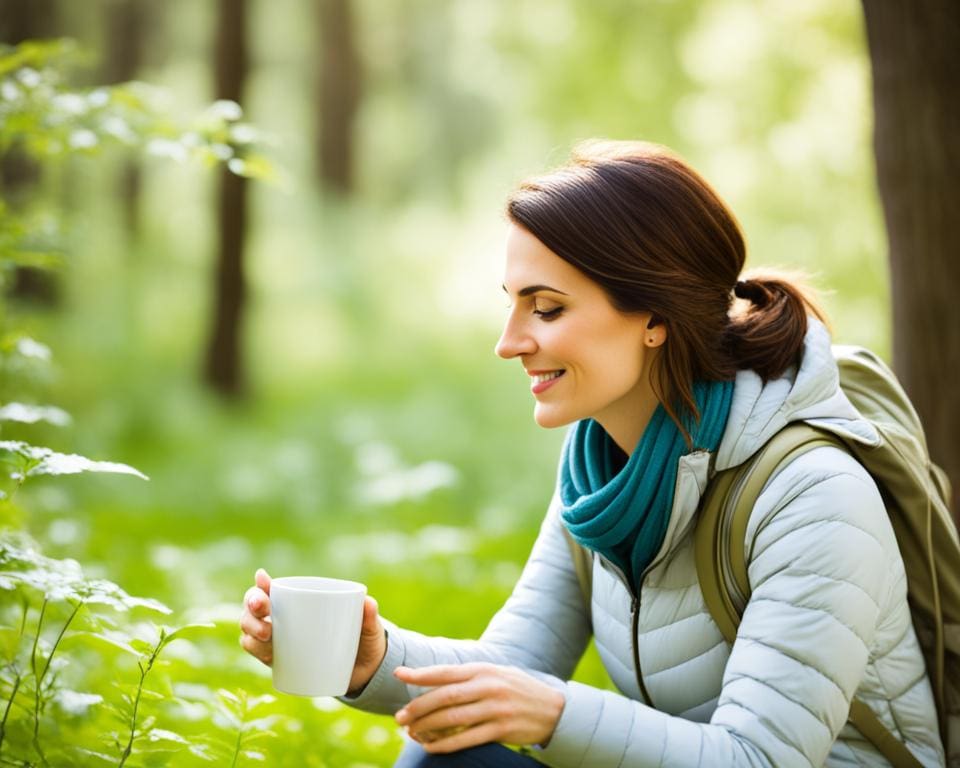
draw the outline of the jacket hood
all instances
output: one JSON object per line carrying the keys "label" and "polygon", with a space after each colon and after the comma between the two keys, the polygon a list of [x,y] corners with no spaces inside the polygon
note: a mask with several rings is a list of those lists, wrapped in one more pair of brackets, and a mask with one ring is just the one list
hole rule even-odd
{"label": "jacket hood", "polygon": [[730,413],[726,427],[715,457],[715,470],[719,471],[741,464],[752,456],[778,431],[791,422],[803,421],[837,434],[845,439],[874,446],[881,441],[876,429],[860,415],[840,388],[839,371],[833,355],[830,336],[825,326],[816,318],[808,317],[808,325],[799,366],[791,366],[781,377],[764,382],[753,370],[742,370],[737,373]]}

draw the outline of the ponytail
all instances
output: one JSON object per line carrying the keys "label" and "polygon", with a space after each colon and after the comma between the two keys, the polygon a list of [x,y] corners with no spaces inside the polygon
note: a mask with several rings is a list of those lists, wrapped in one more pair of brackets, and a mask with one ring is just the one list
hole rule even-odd
{"label": "ponytail", "polygon": [[742,301],[734,303],[726,332],[726,348],[736,368],[753,370],[765,381],[779,377],[790,366],[799,361],[807,328],[807,317],[810,313],[828,325],[826,316],[803,277],[795,274],[772,270],[750,270],[735,284],[734,295]]}

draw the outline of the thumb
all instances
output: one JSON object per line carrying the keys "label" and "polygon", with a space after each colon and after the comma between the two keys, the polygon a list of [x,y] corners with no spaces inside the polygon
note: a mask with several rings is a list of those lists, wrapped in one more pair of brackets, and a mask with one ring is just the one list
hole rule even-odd
{"label": "thumb", "polygon": [[271,578],[267,572],[262,568],[256,570],[255,579],[256,586],[263,590],[265,593],[269,595],[270,591]]}
{"label": "thumb", "polygon": [[378,634],[381,630],[381,624],[379,619],[378,604],[374,598],[368,595],[365,598],[363,609],[362,630],[362,634]]}

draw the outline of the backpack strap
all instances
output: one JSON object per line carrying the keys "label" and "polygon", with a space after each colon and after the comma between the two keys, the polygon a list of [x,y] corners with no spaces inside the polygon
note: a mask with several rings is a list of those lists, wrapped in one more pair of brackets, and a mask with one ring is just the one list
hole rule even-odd
{"label": "backpack strap", "polygon": [[[716,473],[704,495],[695,533],[695,557],[699,583],[707,608],[726,641],[732,645],[751,591],[747,571],[746,531],[751,513],[765,485],[783,467],[810,450],[828,446],[847,450],[838,437],[802,423],[789,425],[777,432],[751,460],[744,464]],[[920,768],[920,763],[901,741],[895,738],[865,703],[855,698],[850,707],[849,721],[897,768]]]}

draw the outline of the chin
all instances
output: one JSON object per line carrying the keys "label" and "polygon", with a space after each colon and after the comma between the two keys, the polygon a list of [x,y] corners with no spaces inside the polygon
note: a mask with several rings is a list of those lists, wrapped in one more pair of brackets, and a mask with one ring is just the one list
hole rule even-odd
{"label": "chin", "polygon": [[539,426],[543,428],[555,428],[565,426],[577,420],[577,417],[564,413],[560,412],[556,409],[542,406],[538,404],[535,408],[534,413],[534,419]]}

